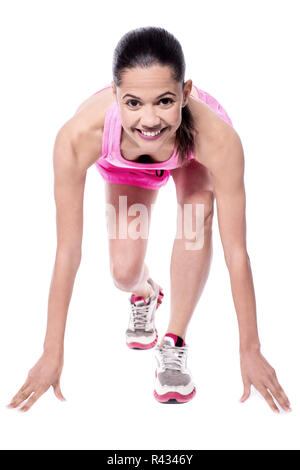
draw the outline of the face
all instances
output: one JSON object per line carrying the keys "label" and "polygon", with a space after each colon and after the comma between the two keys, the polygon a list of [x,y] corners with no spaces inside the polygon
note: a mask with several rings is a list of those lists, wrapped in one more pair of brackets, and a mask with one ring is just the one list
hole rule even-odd
{"label": "face", "polygon": [[[171,75],[171,67],[156,65],[146,68],[139,68],[129,69],[125,71],[122,77],[122,83],[120,87],[116,87],[112,81],[113,92],[119,107],[122,124],[125,133],[140,147],[154,151],[167,142],[172,140],[181,122],[182,117],[181,114],[182,109],[187,103],[192,87],[192,81],[188,79],[182,91],[182,84],[174,81]],[[150,133],[152,135],[144,135],[143,132]]]}

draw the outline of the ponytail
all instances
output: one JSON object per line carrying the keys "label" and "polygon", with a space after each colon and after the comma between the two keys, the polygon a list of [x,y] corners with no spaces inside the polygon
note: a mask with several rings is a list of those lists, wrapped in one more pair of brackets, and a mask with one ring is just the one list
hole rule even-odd
{"label": "ponytail", "polygon": [[176,137],[175,144],[177,147],[177,152],[179,160],[182,165],[188,160],[190,155],[194,153],[195,149],[195,145],[194,134],[196,132],[194,119],[188,104],[182,108],[182,121],[179,127],[176,132]]}

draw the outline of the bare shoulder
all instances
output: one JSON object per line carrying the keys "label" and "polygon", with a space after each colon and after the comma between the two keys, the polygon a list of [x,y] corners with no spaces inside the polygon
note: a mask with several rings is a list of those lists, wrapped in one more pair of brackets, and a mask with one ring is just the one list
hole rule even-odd
{"label": "bare shoulder", "polygon": [[101,154],[102,150],[102,139],[106,112],[113,102],[114,98],[111,86],[90,97],[80,104],[74,115],[63,127],[72,140],[73,147],[75,151],[77,158],[81,159],[81,167],[87,169],[97,161]]}
{"label": "bare shoulder", "polygon": [[235,148],[241,147],[241,143],[238,135],[235,129],[226,122],[220,117],[205,103],[198,98],[190,96],[189,101],[189,106],[193,115],[197,132],[196,131],[195,152],[195,158],[212,172],[215,172],[217,168],[223,167],[230,151]]}

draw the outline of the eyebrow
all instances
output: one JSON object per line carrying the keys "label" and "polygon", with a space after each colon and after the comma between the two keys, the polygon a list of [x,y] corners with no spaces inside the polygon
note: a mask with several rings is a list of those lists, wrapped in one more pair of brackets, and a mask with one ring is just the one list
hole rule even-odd
{"label": "eyebrow", "polygon": [[[158,99],[167,94],[170,94],[176,97],[176,94],[173,93],[169,91],[166,92],[158,96],[156,99]],[[121,98],[123,99],[128,96],[132,97],[136,99],[142,99],[134,95],[130,94],[126,94]]]}

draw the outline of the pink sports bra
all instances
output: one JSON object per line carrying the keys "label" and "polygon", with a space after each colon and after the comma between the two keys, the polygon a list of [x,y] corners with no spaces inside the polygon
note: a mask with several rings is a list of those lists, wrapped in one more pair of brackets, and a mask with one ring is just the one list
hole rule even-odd
{"label": "pink sports bra", "polygon": [[[104,128],[102,142],[102,154],[96,163],[103,159],[115,166],[124,168],[141,169],[154,169],[169,170],[177,168],[182,165],[178,160],[178,156],[176,152],[176,146],[175,146],[172,154],[166,161],[154,163],[144,163],[129,161],[122,156],[120,149],[120,145],[122,133],[122,126],[118,104],[115,100],[107,111],[105,117]],[[221,117],[232,125],[229,117],[226,112],[214,98],[206,92],[200,89],[194,85],[198,93],[199,99],[210,106]],[[109,84],[94,94],[94,95],[111,86],[111,84]],[[194,159],[195,157],[192,153],[188,159]]]}

